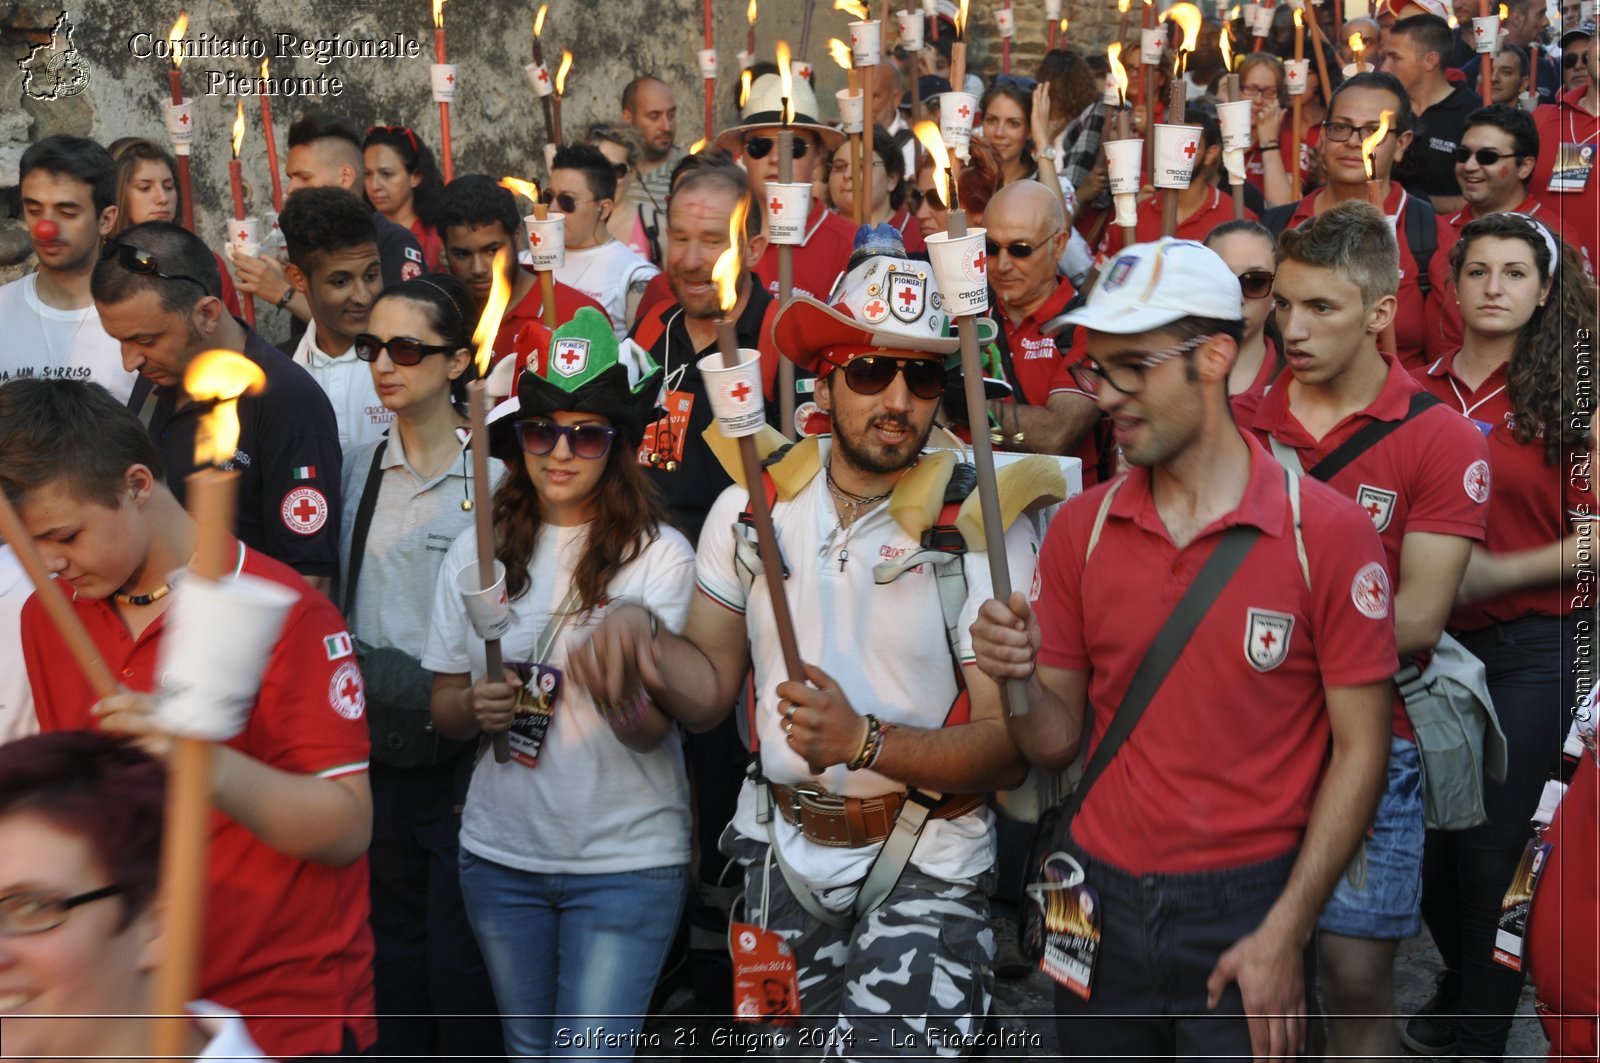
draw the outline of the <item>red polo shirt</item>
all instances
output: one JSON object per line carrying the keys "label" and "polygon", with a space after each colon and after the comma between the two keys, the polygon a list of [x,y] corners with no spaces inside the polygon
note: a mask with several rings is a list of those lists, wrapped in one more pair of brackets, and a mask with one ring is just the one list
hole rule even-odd
{"label": "red polo shirt", "polygon": [[[1326,483],[1353,500],[1371,517],[1382,542],[1391,586],[1400,587],[1402,544],[1406,535],[1413,532],[1460,536],[1475,542],[1483,541],[1489,494],[1488,446],[1479,431],[1445,404],[1429,408],[1364,452]],[[1401,421],[1406,415],[1413,396],[1424,389],[1392,358],[1386,358],[1388,373],[1378,396],[1368,407],[1343,419],[1319,440],[1313,438],[1289,409],[1292,373],[1286,368],[1268,392],[1257,398],[1242,396],[1234,402],[1235,417],[1266,445],[1274,438],[1297,451],[1303,468],[1309,470],[1369,423]],[[1415,738],[1401,698],[1395,697],[1394,734],[1409,740]]]}
{"label": "red polo shirt", "polygon": [[[1303,130],[1299,161],[1303,187],[1309,187],[1312,183],[1313,167],[1322,130],[1320,124],[1312,124]],[[1264,157],[1259,148],[1253,146],[1245,153],[1245,179],[1265,194],[1264,173]],[[1285,113],[1280,126],[1279,147],[1280,159],[1292,181],[1292,172],[1288,168],[1288,163],[1293,147],[1293,119],[1292,110]]]}
{"label": "red polo shirt", "polygon": [[919,222],[903,205],[891,218],[888,223],[900,233],[904,247],[908,254],[926,254],[926,245]]}
{"label": "red polo shirt", "polygon": [[[1197,212],[1185,219],[1180,219],[1175,234],[1177,238],[1203,242],[1213,229],[1234,219],[1231,193],[1225,195],[1220,189],[1213,187]],[[1161,238],[1162,206],[1162,193],[1158,193],[1137,204],[1136,236],[1139,243],[1152,242]],[[1113,222],[1106,226],[1096,253],[1102,263],[1124,246],[1122,227]],[[1246,208],[1244,215],[1247,220],[1259,220],[1255,213]]]}
{"label": "red polo shirt", "polygon": [[[1396,351],[1403,366],[1413,372],[1427,365],[1429,352],[1440,352],[1436,321],[1449,274],[1448,253],[1450,234],[1443,218],[1436,217],[1438,247],[1428,267],[1432,290],[1426,300],[1417,284],[1415,261],[1408,243],[1404,221],[1400,213],[1409,195],[1398,182],[1391,181],[1384,209],[1394,228],[1399,246],[1400,279],[1397,293],[1398,305],[1395,326]],[[1315,215],[1315,205],[1320,189],[1304,197],[1285,228],[1294,228]]]}
{"label": "red polo shirt", "polygon": [[[1444,350],[1458,350],[1463,341],[1464,330],[1457,299],[1453,272],[1446,268],[1444,297],[1434,302],[1439,315],[1439,336]],[[1566,238],[1555,211],[1546,211],[1536,197],[1531,194],[1514,211],[1529,215],[1548,227],[1556,236]],[[1447,254],[1460,241],[1461,230],[1475,218],[1468,206],[1443,220],[1451,236],[1448,243],[1441,242],[1441,252]]]}
{"label": "red polo shirt", "polygon": [[1330,736],[1324,688],[1365,685],[1390,679],[1397,661],[1383,551],[1369,518],[1334,489],[1311,480],[1301,484],[1302,527],[1312,589],[1301,578],[1282,468],[1246,433],[1252,467],[1240,507],[1207,528],[1182,550],[1174,545],[1151,497],[1149,469],[1133,468],[1120,482],[1093,556],[1085,564],[1085,549],[1107,484],[1069,501],[1047,531],[1040,558],[1038,612],[1044,639],[1038,661],[1049,667],[1089,673],[1088,700],[1094,707],[1089,752],[1100,742],[1145,652],[1227,527],[1247,522],[1263,532],[1198,628],[1133,731],[1090,793],[1072,826],[1073,838],[1091,855],[1134,873],[1185,873],[1235,867],[1278,857],[1300,845],[1322,777]]}
{"label": "red polo shirt", "polygon": [[[1078,388],[1068,369],[1086,355],[1086,332],[1080,328],[1073,329],[1069,348],[1064,352],[1058,348],[1058,337],[1042,335],[1041,329],[1063,312],[1076,293],[1070,281],[1063,279],[1045,302],[1014,325],[995,302],[991,292],[992,314],[1000,327],[1000,338],[1009,357],[1011,382],[1020,394],[1007,401],[1021,401],[1027,405],[1044,407],[1056,393],[1078,395],[1092,402],[1093,398]],[[1092,426],[1069,453],[1082,461],[1085,487],[1097,482],[1099,455],[1096,430]]]}
{"label": "red polo shirt", "polygon": [[[506,310],[495,340],[495,362],[515,349],[517,335],[526,323],[536,322],[552,329],[572,319],[580,308],[589,307],[596,309],[610,322],[609,316],[601,305],[580,291],[555,280],[555,308],[558,321],[552,324],[543,320],[543,302],[542,289],[536,278],[533,286],[518,304]],[[526,272],[535,273],[530,266],[519,266]]]}
{"label": "red polo shirt", "polygon": [[[1582,88],[1564,93],[1551,105],[1538,108],[1535,119],[1539,135],[1540,151],[1530,186],[1532,192],[1559,221],[1567,239],[1582,249],[1591,274],[1600,262],[1600,180],[1593,171],[1600,167],[1600,117],[1586,112],[1580,104],[1586,93]],[[1584,146],[1592,149],[1590,172],[1582,188],[1563,192],[1551,192],[1550,184],[1555,163],[1563,145],[1576,145],[1575,153]]]}
{"label": "red polo shirt", "polygon": [[1276,344],[1271,336],[1264,336],[1265,355],[1255,377],[1249,386],[1237,396],[1233,396],[1231,400],[1234,406],[1236,423],[1247,426],[1248,422],[1239,413],[1241,402],[1250,402],[1252,410],[1255,404],[1272,384],[1279,370],[1279,352]]}
{"label": "red polo shirt", "polygon": [[[853,224],[815,201],[807,220],[807,234],[804,243],[793,248],[793,286],[795,294],[807,295],[826,303],[834,284],[847,265],[857,229]],[[770,243],[754,269],[770,294],[778,295],[778,245]]]}
{"label": "red polo shirt", "polygon": [[[1527,550],[1566,538],[1574,524],[1593,518],[1596,504],[1585,455],[1580,450],[1569,450],[1557,466],[1544,461],[1544,433],[1542,428],[1528,444],[1518,443],[1513,433],[1515,417],[1506,388],[1506,367],[1502,364],[1474,391],[1453,373],[1454,351],[1415,375],[1420,384],[1472,420],[1487,438],[1493,493],[1487,516],[1485,547],[1494,554]],[[1485,601],[1458,605],[1450,616],[1450,627],[1471,631],[1531,615],[1562,616],[1572,611],[1571,589],[1554,582],[1547,586],[1528,588]]]}
{"label": "red polo shirt", "polygon": [[[348,867],[335,868],[280,854],[221,812],[212,811],[208,856],[208,888],[199,995],[242,1012],[255,1041],[272,1058],[337,1053],[347,1026],[365,1047],[376,1039],[372,971],[373,941],[368,925],[368,872],[365,857]],[[349,650],[345,622],[335,607],[293,570],[253,550],[245,551],[243,572],[287,587],[299,595],[268,662],[259,695],[245,730],[225,744],[281,772],[330,778],[366,771],[369,745],[361,675]],[[64,665],[70,653],[35,595],[23,606],[22,642],[40,726],[43,731],[99,728],[89,711],[99,699],[79,669]],[[135,692],[156,690],[164,614],[135,639],[108,601],[74,598],[73,608],[120,683]]]}

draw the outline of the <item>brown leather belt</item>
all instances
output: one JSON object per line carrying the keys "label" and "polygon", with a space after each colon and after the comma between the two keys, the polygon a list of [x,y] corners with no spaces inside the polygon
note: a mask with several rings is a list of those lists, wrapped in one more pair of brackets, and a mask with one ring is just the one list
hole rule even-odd
{"label": "brown leather belt", "polygon": [[[892,831],[900,809],[905,802],[905,795],[899,792],[863,799],[842,797],[810,787],[790,787],[774,783],[770,786],[773,797],[785,821],[798,827],[808,840],[824,846],[857,848],[883,842]],[[930,814],[929,819],[952,819],[972,812],[985,802],[983,794],[948,795]]]}

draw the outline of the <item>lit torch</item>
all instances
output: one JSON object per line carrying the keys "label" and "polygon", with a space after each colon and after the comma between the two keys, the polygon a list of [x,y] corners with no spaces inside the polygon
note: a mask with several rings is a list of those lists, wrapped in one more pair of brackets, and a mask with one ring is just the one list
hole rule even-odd
{"label": "lit torch", "polygon": [[[1232,191],[1234,220],[1243,220],[1245,211],[1244,192],[1244,148],[1230,148],[1228,135],[1230,127],[1226,117],[1231,111],[1219,109],[1219,117],[1223,119],[1224,159]],[[1222,101],[1229,104],[1241,102],[1240,76],[1233,72],[1233,56],[1231,44],[1232,26],[1231,22],[1224,25],[1219,41],[1224,73],[1221,79],[1220,92]],[[1247,116],[1251,109],[1248,103],[1244,110]]]}
{"label": "lit torch", "polygon": [[547,143],[553,143],[553,132],[555,124],[550,83],[550,73],[546,65],[542,45],[542,34],[549,7],[548,3],[542,3],[537,12],[534,23],[532,48],[533,68],[530,76],[537,82],[534,86],[536,95],[540,101],[544,121],[545,139]]}
{"label": "lit torch", "polygon": [[[778,182],[785,185],[793,183],[794,134],[790,126],[796,114],[794,100],[790,50],[786,41],[780,40],[775,43],[782,98],[781,125],[778,138]],[[795,383],[793,362],[780,358],[778,370],[780,425],[785,435],[792,439],[797,435],[793,416]],[[793,295],[793,245],[780,242],[778,249],[779,306],[786,305]],[[862,170],[859,164],[855,172],[855,189],[858,203],[870,204],[870,181],[862,179]],[[862,90],[870,102],[870,67]]]}
{"label": "lit torch", "polygon": [[433,81],[433,95],[439,106],[443,179],[447,186],[453,179],[453,158],[450,119],[450,101],[453,97],[456,81],[454,68],[448,65],[442,15],[443,0],[432,0],[432,17],[434,28],[435,62],[431,72]]}
{"label": "lit torch", "polygon": [[758,0],[750,0],[747,9],[748,32],[747,37],[747,53],[753,63],[756,52],[756,33],[755,29],[758,12]]}
{"label": "lit torch", "polygon": [[[1298,202],[1303,194],[1301,172],[1299,163],[1303,131],[1303,120],[1302,113],[1304,93],[1292,96],[1291,145],[1288,159],[1282,160],[1289,168],[1292,198]],[[1297,7],[1292,12],[1294,27],[1294,58],[1297,66],[1304,60],[1304,25],[1302,9]]]}
{"label": "lit torch", "polygon": [[563,143],[561,109],[561,105],[566,85],[566,81],[573,64],[573,55],[570,49],[563,48],[562,57],[555,78],[555,92],[553,98],[553,116],[554,122],[553,143],[559,146]]}
{"label": "lit torch", "polygon": [[[235,224],[230,240],[236,251],[244,251],[248,243],[253,243],[250,227],[244,224],[246,219],[240,156],[245,132],[245,120],[243,102],[238,100],[235,120],[232,127],[231,140],[232,157],[229,163],[229,172]],[[254,295],[246,295],[242,308],[246,323],[255,328]]]}
{"label": "lit torch", "polygon": [[[1387,174],[1379,176],[1376,171],[1376,151],[1389,134],[1394,113],[1385,109],[1380,115],[1379,125],[1372,135],[1362,140],[1362,157],[1367,179],[1367,189],[1368,201],[1382,214],[1385,210],[1385,192],[1384,185],[1388,178]],[[1392,322],[1383,331],[1380,340],[1381,349],[1392,354],[1396,351],[1394,326]]]}
{"label": "lit torch", "polygon": [[183,226],[192,232],[194,223],[190,152],[190,147],[193,136],[192,112],[184,100],[180,72],[183,55],[183,38],[189,23],[186,10],[180,10],[180,15],[171,28],[168,39],[172,68],[167,74],[172,109],[168,112],[168,130],[177,160]]}
{"label": "lit torch", "polygon": [[[526,181],[506,175],[498,183],[515,195],[520,195],[528,199],[532,205],[533,217],[536,222],[545,222],[548,218],[548,206],[543,203],[539,187],[535,181]],[[536,255],[535,270],[541,287],[542,315],[544,326],[553,330],[559,323],[556,316],[554,278],[552,270],[539,268]],[[530,244],[541,238],[536,232],[530,232]]]}
{"label": "lit torch", "polygon": [[950,84],[953,91],[964,91],[967,60],[965,33],[967,27],[969,10],[969,0],[960,0],[956,21],[956,39],[952,46],[950,70]]}
{"label": "lit torch", "polygon": [[1348,43],[1354,58],[1356,73],[1363,73],[1363,56],[1365,48],[1364,38],[1360,32],[1353,32],[1348,39]]}
{"label": "lit torch", "polygon": [[274,129],[270,107],[271,92],[266,90],[270,81],[269,60],[263,57],[260,74],[263,84],[260,99],[263,132],[269,169],[273,207],[274,211],[281,213],[283,202],[283,196]]}
{"label": "lit torch", "polygon": [[[856,177],[861,173],[863,166],[863,133],[859,131],[849,132],[852,169],[853,222],[858,226],[867,221],[867,204],[864,197],[865,187]],[[861,91],[858,73],[854,67],[852,53],[848,45],[837,38],[829,38],[828,47],[831,57],[847,74],[847,95],[853,99],[859,98],[864,115],[865,101]],[[845,107],[841,101],[841,110]]]}
{"label": "lit torch", "polygon": [[[1186,60],[1194,49],[1202,21],[1201,13],[1195,5],[1184,0],[1178,0],[1161,17],[1179,26],[1184,34],[1173,55],[1166,122],[1171,125],[1183,125],[1186,117]],[[1169,187],[1162,189],[1162,236],[1173,236],[1177,226],[1178,190]],[[1154,151],[1148,153],[1153,159]]]}

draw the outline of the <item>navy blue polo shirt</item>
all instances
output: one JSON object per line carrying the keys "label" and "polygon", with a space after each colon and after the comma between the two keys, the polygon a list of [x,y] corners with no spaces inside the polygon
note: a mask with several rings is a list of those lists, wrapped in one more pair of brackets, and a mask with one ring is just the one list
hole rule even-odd
{"label": "navy blue polo shirt", "polygon": [[[302,368],[247,327],[243,354],[261,368],[267,381],[259,394],[242,396],[238,404],[240,436],[230,468],[241,471],[235,533],[242,542],[310,577],[334,577],[337,571],[339,537],[341,453],[334,412],[322,388]],[[210,406],[180,400],[180,389],[156,387],[141,377],[128,404],[146,424],[164,460],[168,485],[181,503],[186,500],[187,478],[197,470],[194,451],[200,417]]]}

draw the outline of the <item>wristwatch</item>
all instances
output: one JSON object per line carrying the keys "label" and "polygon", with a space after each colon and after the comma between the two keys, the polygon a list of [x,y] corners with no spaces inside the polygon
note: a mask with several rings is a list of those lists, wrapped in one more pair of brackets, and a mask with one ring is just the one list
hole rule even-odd
{"label": "wristwatch", "polygon": [[1038,150],[1037,155],[1041,158],[1045,159],[1053,163],[1057,161],[1059,157],[1059,151],[1052,145],[1050,145]]}

